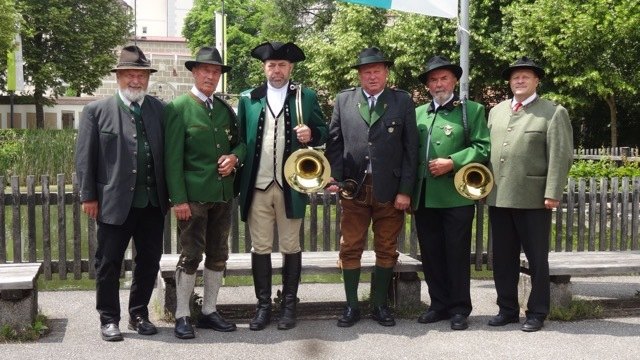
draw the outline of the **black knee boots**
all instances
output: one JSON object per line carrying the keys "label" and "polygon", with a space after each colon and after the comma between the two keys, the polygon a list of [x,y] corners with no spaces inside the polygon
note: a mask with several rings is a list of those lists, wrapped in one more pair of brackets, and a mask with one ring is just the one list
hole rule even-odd
{"label": "black knee boots", "polygon": [[251,253],[252,267],[252,272],[256,297],[258,298],[256,313],[250,324],[250,330],[262,330],[270,323],[271,317],[271,310],[272,306],[271,301],[272,273],[271,254],[259,254]]}
{"label": "black knee boots", "polygon": [[284,262],[282,272],[283,294],[281,305],[280,319],[278,323],[278,329],[283,330],[293,329],[296,325],[296,310],[298,286],[301,274],[301,252],[292,254],[284,254]]}

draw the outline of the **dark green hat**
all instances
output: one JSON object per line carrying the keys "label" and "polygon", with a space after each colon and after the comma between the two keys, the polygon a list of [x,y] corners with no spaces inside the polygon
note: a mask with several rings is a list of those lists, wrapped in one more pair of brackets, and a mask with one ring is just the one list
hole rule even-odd
{"label": "dark green hat", "polygon": [[225,73],[231,70],[231,67],[223,64],[220,54],[216,48],[212,47],[202,47],[197,52],[195,60],[190,60],[185,62],[185,66],[190,72],[194,66],[198,64],[208,64],[217,65],[221,66],[221,72]]}
{"label": "dark green hat", "polygon": [[512,64],[506,69],[502,72],[502,76],[506,81],[510,80],[511,73],[516,70],[523,69],[528,69],[533,71],[540,80],[545,76],[545,72],[543,68],[539,66],[532,60],[525,56],[524,56],[516,60],[516,62]]}
{"label": "dark green hat", "polygon": [[110,72],[115,72],[118,70],[125,70],[129,69],[140,70],[149,70],[151,74],[157,72],[157,70],[151,67],[150,61],[146,58],[144,54],[140,48],[134,45],[129,45],[131,46],[124,47],[121,52],[116,67],[112,68]]}
{"label": "dark green hat", "polygon": [[428,74],[432,71],[439,69],[443,69],[450,70],[459,80],[463,72],[463,70],[459,65],[453,64],[446,58],[442,56],[434,56],[428,61],[424,71],[418,77],[421,83],[426,84],[428,78]]}
{"label": "dark green hat", "polygon": [[251,56],[264,62],[268,60],[286,60],[292,63],[294,63],[305,60],[306,58],[303,51],[298,46],[291,42],[284,43],[275,41],[271,42],[265,42],[255,47],[251,52]]}
{"label": "dark green hat", "polygon": [[356,63],[350,67],[356,69],[363,65],[371,64],[376,63],[383,63],[389,67],[393,65],[393,61],[386,58],[381,50],[376,47],[369,47],[371,48],[366,48],[359,53]]}

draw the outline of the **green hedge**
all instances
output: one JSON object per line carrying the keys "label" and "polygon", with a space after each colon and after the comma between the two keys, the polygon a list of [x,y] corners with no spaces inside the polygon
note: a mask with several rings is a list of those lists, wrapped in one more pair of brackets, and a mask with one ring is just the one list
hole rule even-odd
{"label": "green hedge", "polygon": [[628,177],[630,178],[640,176],[640,164],[636,161],[624,161],[619,164],[619,163],[608,158],[603,158],[597,161],[591,160],[578,160],[574,162],[570,170],[569,177],[574,178],[589,178],[593,177],[597,178]]}
{"label": "green hedge", "polygon": [[20,176],[20,183],[24,185],[27,175],[36,175],[36,183],[40,182],[40,175],[49,175],[51,184],[55,184],[56,174],[65,173],[67,185],[71,183],[71,175],[74,171],[74,158],[76,131],[72,130],[14,129],[1,129],[0,134],[0,176],[5,176],[5,181],[8,185],[11,176],[16,175]]}
{"label": "green hedge", "polygon": [[[60,173],[65,174],[67,184],[71,184],[71,175],[74,171],[74,157],[76,134],[76,130],[48,130],[38,129],[28,130],[0,129],[0,176],[5,176],[5,182],[8,183],[11,176],[16,175],[20,176],[20,181],[23,185],[27,175],[37,175],[36,183],[40,182],[39,176],[46,174],[51,177],[51,183],[55,184],[55,176]],[[573,163],[569,176],[573,178],[628,177],[640,176],[640,164],[636,161],[625,161],[620,164],[608,158],[604,158],[598,161],[590,160],[578,160]]]}

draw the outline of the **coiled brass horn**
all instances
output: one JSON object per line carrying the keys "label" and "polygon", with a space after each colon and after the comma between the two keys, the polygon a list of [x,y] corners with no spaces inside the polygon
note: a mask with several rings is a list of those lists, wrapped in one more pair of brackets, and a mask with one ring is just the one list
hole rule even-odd
{"label": "coiled brass horn", "polygon": [[464,197],[473,200],[478,200],[487,196],[493,188],[494,182],[493,176],[490,170],[485,165],[478,163],[471,163],[464,166],[454,174],[454,184],[457,191]]}
{"label": "coiled brass horn", "polygon": [[[296,191],[304,193],[312,193],[321,190],[326,187],[329,181],[331,172],[329,162],[322,152],[311,148],[302,148],[295,151],[289,156],[285,162],[283,170],[285,179],[290,186]],[[291,86],[296,86],[296,97],[295,101],[296,109],[297,124],[300,125],[304,124],[301,96],[302,94],[302,85],[298,84]]]}
{"label": "coiled brass horn", "polygon": [[296,150],[288,157],[284,165],[284,173],[285,179],[294,190],[304,193],[310,193],[319,191],[326,187],[330,178],[330,166],[328,161],[324,155],[319,151],[309,148]]}

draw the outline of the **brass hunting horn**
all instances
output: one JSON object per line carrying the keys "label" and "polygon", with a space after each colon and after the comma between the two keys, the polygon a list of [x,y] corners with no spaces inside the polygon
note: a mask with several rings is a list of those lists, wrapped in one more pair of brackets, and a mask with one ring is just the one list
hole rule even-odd
{"label": "brass hunting horn", "polygon": [[[292,189],[304,193],[311,193],[319,191],[325,188],[329,182],[330,176],[330,165],[323,153],[310,147],[299,149],[292,153],[285,162],[283,171],[285,179]],[[297,85],[295,104],[296,108],[297,126],[304,124],[301,98],[302,88],[302,84]]]}
{"label": "brass hunting horn", "polygon": [[484,165],[480,163],[471,163],[464,166],[454,174],[454,185],[459,194],[471,200],[478,200],[487,196],[493,188],[494,181],[491,171]]}
{"label": "brass hunting horn", "polygon": [[[466,198],[473,200],[479,200],[487,196],[493,188],[494,182],[493,176],[490,170],[484,165],[480,163],[469,163],[456,172],[454,178],[454,185],[459,194]],[[461,99],[463,125],[465,133],[465,142],[468,146],[470,143],[467,117],[466,96]]]}

